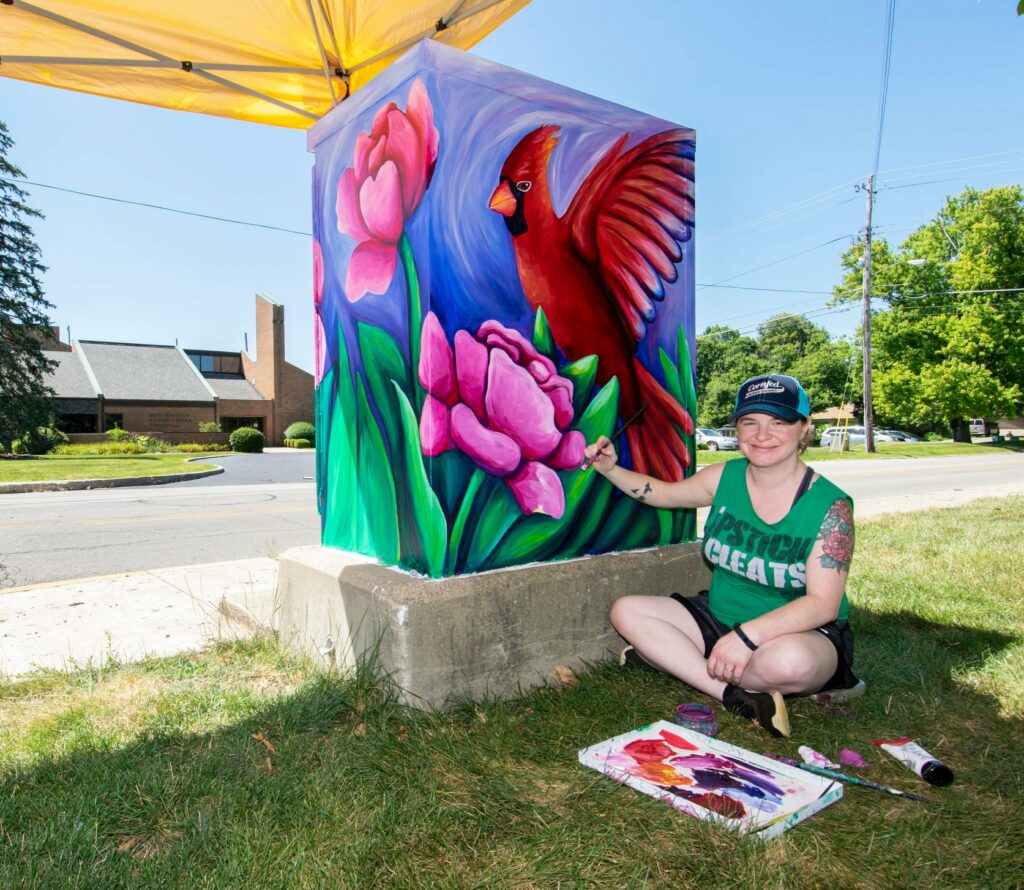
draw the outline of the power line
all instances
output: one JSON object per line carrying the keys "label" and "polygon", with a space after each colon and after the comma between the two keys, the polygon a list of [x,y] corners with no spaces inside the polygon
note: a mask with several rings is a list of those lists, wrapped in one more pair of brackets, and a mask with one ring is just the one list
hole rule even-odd
{"label": "power line", "polygon": [[768,263],[722,279],[712,283],[702,285],[696,288],[699,290],[718,286],[741,277],[796,257],[813,251],[848,238],[852,237],[847,233],[812,247],[781,258]]}
{"label": "power line", "polygon": [[103,195],[22,179],[12,179],[0,177],[3,181],[13,183],[17,185],[22,184],[116,203],[142,207],[193,217],[232,224],[312,237],[312,233],[271,225],[217,216],[156,204]]}
{"label": "power line", "polygon": [[[1020,165],[1024,158],[1013,158],[1011,159],[961,167],[956,167],[945,170],[936,170],[894,178],[890,177],[885,178],[886,183],[915,179],[938,174],[957,174],[980,170],[987,170],[994,167],[1005,168],[1009,165]],[[1006,172],[1004,168],[997,170],[990,170],[990,174]],[[1013,167],[1014,171],[1020,167]]]}
{"label": "power line", "polygon": [[[881,190],[892,190],[938,183],[955,182],[962,182],[964,177],[959,176],[941,179],[936,179],[893,186],[882,186]],[[1016,168],[1009,168],[1004,170],[990,171],[986,173],[976,173],[971,178],[996,175],[1017,172],[1024,169],[1024,167],[1018,167]]]}
{"label": "power line", "polygon": [[891,63],[895,10],[895,0],[887,0],[886,13],[885,38],[883,49],[883,60],[877,125],[873,166],[872,173],[877,174],[884,128]]}
{"label": "power line", "polygon": [[[946,166],[952,164],[1001,156],[1024,153],[1024,149],[1016,149],[1002,152],[989,153],[944,161],[894,168],[888,168],[879,172],[884,174],[922,168]],[[937,170],[932,173],[946,172],[950,172]]]}

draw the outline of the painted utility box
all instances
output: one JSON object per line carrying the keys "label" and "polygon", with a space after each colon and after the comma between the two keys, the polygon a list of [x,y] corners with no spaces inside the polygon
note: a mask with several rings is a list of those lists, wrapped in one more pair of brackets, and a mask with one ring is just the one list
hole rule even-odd
{"label": "painted utility box", "polygon": [[694,512],[655,510],[621,494],[598,474],[583,468],[583,446],[643,412],[616,443],[623,463],[662,478],[680,478],[693,472],[694,132],[426,40],[312,127],[307,140],[315,156],[313,205],[315,242],[317,487],[323,543],[434,577],[694,540]]}

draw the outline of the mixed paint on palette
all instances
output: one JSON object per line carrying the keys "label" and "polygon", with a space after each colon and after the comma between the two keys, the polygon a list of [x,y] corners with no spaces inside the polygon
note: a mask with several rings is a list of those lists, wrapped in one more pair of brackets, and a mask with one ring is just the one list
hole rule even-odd
{"label": "mixed paint on palette", "polygon": [[763,838],[777,835],[843,796],[840,784],[675,725],[662,721],[579,751],[579,762],[692,815],[715,821],[743,833],[754,833]]}
{"label": "mixed paint on palette", "polygon": [[694,472],[693,249],[694,133],[689,130],[426,41],[314,126],[314,298],[316,306],[317,486],[324,544],[361,553],[435,577],[694,539],[693,511],[654,510],[618,493],[595,473],[582,470],[584,445],[646,408],[619,444],[624,464],[674,480]]}

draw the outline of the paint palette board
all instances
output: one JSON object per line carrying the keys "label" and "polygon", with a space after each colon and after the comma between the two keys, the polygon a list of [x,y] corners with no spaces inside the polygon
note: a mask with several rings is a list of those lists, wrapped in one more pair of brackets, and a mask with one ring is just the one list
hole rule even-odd
{"label": "paint palette board", "polygon": [[583,749],[579,753],[580,763],[691,815],[761,839],[775,837],[842,797],[844,787],[839,783],[665,721],[659,721]]}

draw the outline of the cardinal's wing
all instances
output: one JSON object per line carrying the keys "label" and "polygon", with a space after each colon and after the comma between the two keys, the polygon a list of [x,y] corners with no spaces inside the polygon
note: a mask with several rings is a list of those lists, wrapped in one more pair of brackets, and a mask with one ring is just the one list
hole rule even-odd
{"label": "cardinal's wing", "polygon": [[674,129],[652,135],[625,153],[621,153],[628,136],[622,136],[593,169],[576,193],[566,213],[574,244],[582,256],[598,266],[606,286],[637,340],[642,339],[647,326],[655,317],[655,302],[664,299],[664,285],[677,279],[677,264],[682,256],[680,245],[690,239],[694,220],[693,140],[691,131]]}

